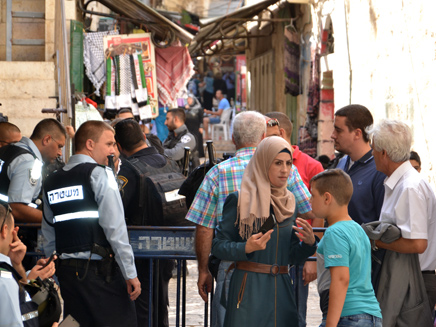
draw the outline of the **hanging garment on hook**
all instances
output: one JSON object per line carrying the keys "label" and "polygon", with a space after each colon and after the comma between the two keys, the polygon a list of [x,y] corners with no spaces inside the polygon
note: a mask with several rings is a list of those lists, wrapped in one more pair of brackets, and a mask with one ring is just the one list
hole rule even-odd
{"label": "hanging garment on hook", "polygon": [[105,64],[104,45],[103,40],[104,36],[111,35],[117,35],[119,31],[115,30],[100,32],[94,32],[84,33],[83,46],[83,53],[85,69],[86,74],[89,79],[95,88],[95,94],[100,97],[100,89],[103,84],[106,80],[106,69]]}

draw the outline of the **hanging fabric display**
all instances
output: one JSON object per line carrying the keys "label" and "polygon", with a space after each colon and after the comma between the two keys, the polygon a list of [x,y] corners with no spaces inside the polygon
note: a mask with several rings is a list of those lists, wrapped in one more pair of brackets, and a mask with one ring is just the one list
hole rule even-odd
{"label": "hanging fabric display", "polygon": [[94,32],[84,33],[83,44],[84,53],[83,53],[85,69],[85,73],[95,88],[95,94],[100,97],[100,89],[106,79],[105,60],[104,51],[103,38],[108,35],[117,35],[119,31],[115,30],[100,32]]}
{"label": "hanging fabric display", "polygon": [[285,84],[285,93],[289,93],[293,96],[297,96],[301,93],[300,88],[300,34],[292,27],[285,27],[284,32],[285,39],[284,50],[284,62]]}
{"label": "hanging fabric display", "polygon": [[139,34],[112,36],[108,36],[104,38],[104,43],[106,58],[107,78],[107,82],[105,102],[105,110],[111,112],[126,108],[130,108],[137,119],[146,120],[155,119],[159,113],[158,109],[157,90],[156,73],[154,53],[154,47],[150,38],[150,33]]}
{"label": "hanging fabric display", "polygon": [[307,108],[307,118],[305,126],[300,127],[298,136],[299,136],[298,144],[301,151],[314,158],[317,156],[318,124],[318,116],[320,104],[320,57],[317,47],[312,47],[311,50],[310,75]]}
{"label": "hanging fabric display", "polygon": [[309,85],[308,101],[307,112],[310,116],[317,116],[319,111],[320,99],[320,55],[313,51],[311,66],[311,79]]}
{"label": "hanging fabric display", "polygon": [[177,46],[178,47],[156,48],[157,81],[158,82],[159,98],[160,102],[165,105],[170,104],[176,101],[179,93],[180,93],[194,73],[193,64],[187,47]]}

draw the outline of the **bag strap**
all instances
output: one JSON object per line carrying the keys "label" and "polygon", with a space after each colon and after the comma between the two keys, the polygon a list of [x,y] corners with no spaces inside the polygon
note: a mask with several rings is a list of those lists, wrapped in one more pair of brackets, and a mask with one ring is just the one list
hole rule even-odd
{"label": "bag strap", "polygon": [[22,278],[21,276],[12,266],[5,262],[0,262],[0,270],[6,271],[10,272],[18,284],[20,285],[19,282]]}

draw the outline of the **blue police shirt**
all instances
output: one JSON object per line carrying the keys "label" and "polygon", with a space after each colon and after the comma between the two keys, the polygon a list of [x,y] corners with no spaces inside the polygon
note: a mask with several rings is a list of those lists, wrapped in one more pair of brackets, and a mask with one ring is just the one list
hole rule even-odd
{"label": "blue police shirt", "polygon": [[43,162],[41,154],[33,141],[26,137],[22,137],[22,139],[17,143],[15,145],[25,149],[33,153],[37,159],[34,158],[31,154],[27,153],[21,155],[15,158],[10,164],[7,171],[8,176],[10,180],[10,183],[8,191],[8,203],[20,203],[29,204],[37,198],[40,192],[42,185],[41,171]]}
{"label": "blue police shirt", "polygon": [[372,151],[371,149],[370,151],[357,161],[349,168],[350,159],[349,156],[344,156],[339,162],[336,168],[340,168],[350,175],[353,185],[353,194],[350,202],[348,206],[349,216],[359,224],[366,223],[379,220],[382,205],[384,198],[384,185],[383,185],[386,175],[378,171],[377,171]]}
{"label": "blue police shirt", "polygon": [[[13,276],[12,273],[4,271],[0,271],[0,327],[5,326],[23,326],[22,318],[20,309],[19,298],[19,289],[18,285]],[[0,253],[0,262],[5,262],[10,265],[12,265],[9,257],[6,256]]]}

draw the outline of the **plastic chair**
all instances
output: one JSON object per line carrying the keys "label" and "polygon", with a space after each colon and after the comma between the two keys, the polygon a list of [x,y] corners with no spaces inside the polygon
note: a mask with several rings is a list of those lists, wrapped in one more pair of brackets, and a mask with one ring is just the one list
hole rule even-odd
{"label": "plastic chair", "polygon": [[230,138],[230,117],[232,113],[232,108],[227,108],[229,109],[225,109],[221,115],[220,119],[220,123],[216,124],[212,124],[210,125],[212,134],[212,140],[216,139],[214,137],[215,129],[222,129],[223,131],[224,136],[224,140],[229,140]]}

